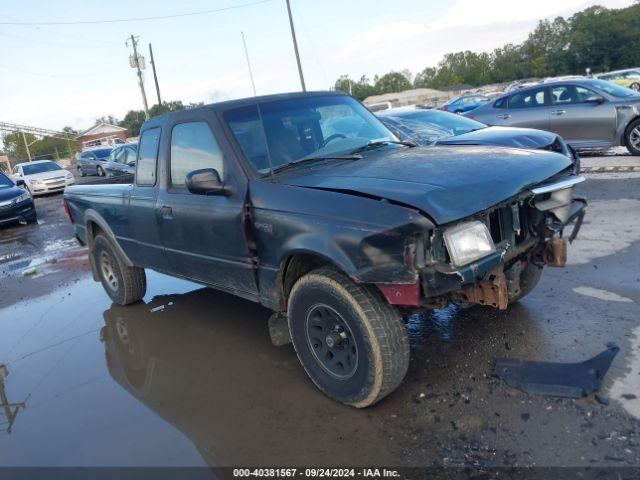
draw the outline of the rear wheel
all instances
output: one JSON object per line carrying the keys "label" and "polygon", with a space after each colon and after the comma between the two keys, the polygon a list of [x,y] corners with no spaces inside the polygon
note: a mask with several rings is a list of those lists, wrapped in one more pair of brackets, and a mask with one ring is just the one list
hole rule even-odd
{"label": "rear wheel", "polygon": [[102,177],[106,175],[105,174],[104,170],[101,166],[97,166],[97,172],[98,176]]}
{"label": "rear wheel", "polygon": [[293,343],[299,359],[308,375],[318,388],[332,398],[343,403],[360,408],[372,405],[396,389],[406,374],[409,362],[409,348],[408,335],[399,312],[385,301],[379,292],[368,286],[357,284],[331,268],[323,267],[300,278],[293,287],[288,301],[288,319]]}
{"label": "rear wheel", "polygon": [[630,85],[630,87],[631,89],[637,92],[640,92],[640,84],[639,82],[635,82]]}
{"label": "rear wheel", "polygon": [[636,156],[640,156],[640,118],[639,118],[631,122],[626,131],[625,138],[627,148],[631,154]]}
{"label": "rear wheel", "polygon": [[99,234],[95,238],[93,246],[93,257],[100,280],[106,292],[114,302],[120,305],[126,305],[140,300],[146,292],[146,277],[144,269],[136,267],[130,267],[129,268],[108,239],[103,234]]}

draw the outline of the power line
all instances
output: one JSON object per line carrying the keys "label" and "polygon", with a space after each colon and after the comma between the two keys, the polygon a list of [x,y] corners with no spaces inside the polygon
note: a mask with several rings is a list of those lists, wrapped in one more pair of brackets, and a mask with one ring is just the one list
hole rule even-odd
{"label": "power line", "polygon": [[[13,71],[21,73],[40,77],[44,77],[54,79],[86,78],[97,77],[104,77],[104,73],[102,72],[99,73],[85,74],[61,75],[38,72],[27,70],[9,65],[4,64],[0,64],[0,68],[2,68]],[[101,68],[118,68],[114,66],[109,67],[101,66]]]}
{"label": "power line", "polygon": [[[31,29],[50,34],[73,39],[104,44],[105,45],[121,45],[121,42],[109,41],[102,39],[98,39],[66,33],[57,32],[52,30],[42,28],[37,26],[29,25],[11,24],[7,24],[10,26],[24,26]],[[16,21],[14,18],[5,14],[0,14],[0,16],[7,19],[12,21]]]}
{"label": "power line", "polygon": [[90,24],[101,24],[118,23],[142,21],[158,20],[191,16],[202,15],[221,12],[236,9],[242,8],[270,2],[273,0],[259,0],[257,1],[221,8],[205,10],[176,14],[147,17],[139,17],[115,19],[93,20],[61,21],[56,22],[44,21],[34,22],[4,21],[0,21],[0,25],[67,25]]}
{"label": "power line", "polygon": [[107,48],[113,48],[109,45],[97,45],[67,44],[63,44],[52,42],[46,41],[36,40],[26,37],[11,34],[4,32],[0,32],[0,35],[4,36],[25,42],[38,45],[42,45],[51,47],[74,48],[84,49]]}

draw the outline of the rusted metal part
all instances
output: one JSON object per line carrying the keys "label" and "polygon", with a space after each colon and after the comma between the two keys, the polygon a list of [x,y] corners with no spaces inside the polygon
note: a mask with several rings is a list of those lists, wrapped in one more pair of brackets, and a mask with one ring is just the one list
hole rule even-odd
{"label": "rusted metal part", "polygon": [[400,284],[396,285],[384,284],[377,284],[378,287],[389,303],[393,305],[416,306],[420,306],[420,287],[418,282],[414,284]]}
{"label": "rusted metal part", "polygon": [[567,255],[567,243],[565,239],[556,237],[551,239],[548,243],[543,253],[543,258],[546,264],[551,267],[563,267],[566,265]]}
{"label": "rusted metal part", "polygon": [[494,269],[488,276],[486,280],[483,281],[476,286],[467,287],[457,292],[453,292],[452,296],[454,300],[460,300],[472,304],[477,304],[485,306],[489,306],[503,310],[507,308],[508,302],[508,294],[507,281],[503,272],[498,269]]}

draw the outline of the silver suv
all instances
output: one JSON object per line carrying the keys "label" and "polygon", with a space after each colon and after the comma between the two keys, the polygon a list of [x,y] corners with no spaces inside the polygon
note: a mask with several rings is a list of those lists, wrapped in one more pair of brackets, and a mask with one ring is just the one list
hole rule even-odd
{"label": "silver suv", "polygon": [[560,135],[576,150],[601,150],[616,146],[626,146],[632,155],[640,155],[640,94],[632,90],[607,81],[587,78],[543,83],[511,92],[470,112],[468,116],[489,125],[502,125],[535,128],[551,131]]}

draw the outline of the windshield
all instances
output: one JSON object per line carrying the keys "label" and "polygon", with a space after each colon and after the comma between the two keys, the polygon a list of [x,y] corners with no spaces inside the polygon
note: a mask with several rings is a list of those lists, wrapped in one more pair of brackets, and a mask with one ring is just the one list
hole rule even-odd
{"label": "windshield", "polygon": [[60,170],[62,169],[56,164],[52,162],[41,162],[43,163],[28,164],[24,164],[22,167],[24,175],[31,175],[46,172]]}
{"label": "windshield", "polygon": [[[347,153],[372,142],[397,140],[392,133],[381,124],[379,120],[357,101],[350,97],[341,95],[327,95],[284,99],[260,104],[260,113],[256,105],[251,105],[240,107],[226,111],[223,116],[248,161],[252,163],[259,172],[266,174],[269,170],[269,163],[265,146],[265,137],[273,168],[308,158],[333,156]],[[260,125],[261,114],[264,130]]]}
{"label": "windshield", "polygon": [[422,145],[429,144],[441,139],[468,133],[468,132],[486,128],[485,124],[479,122],[466,117],[446,112],[435,110],[413,110],[411,111],[385,114],[380,116],[381,121],[393,131],[398,132],[403,140],[410,140]]}
{"label": "windshield", "polygon": [[112,149],[108,148],[106,149],[100,149],[92,150],[92,153],[98,158],[105,158],[109,157],[110,153],[111,153]]}
{"label": "windshield", "polygon": [[0,172],[0,188],[5,188],[14,186],[13,185],[13,183],[7,176]]}
{"label": "windshield", "polygon": [[593,87],[598,88],[604,91],[613,96],[621,98],[640,96],[638,93],[628,88],[623,87],[617,84],[603,80],[594,80],[585,81],[585,83]]}

